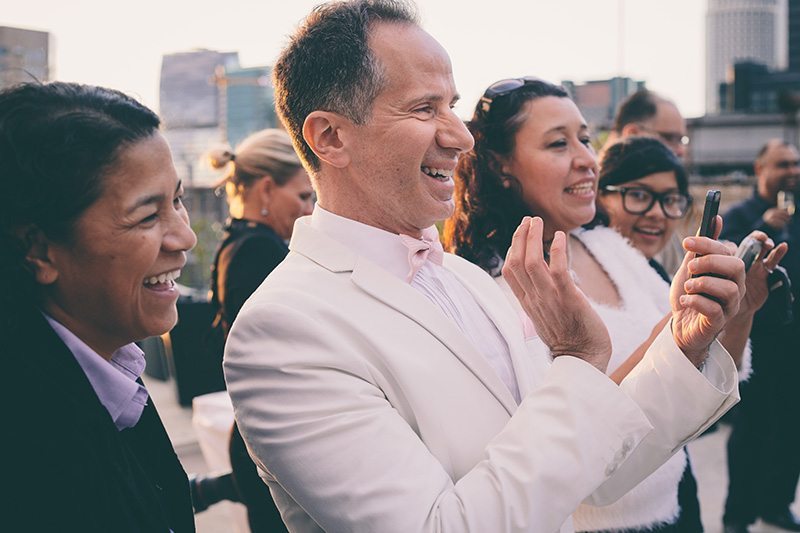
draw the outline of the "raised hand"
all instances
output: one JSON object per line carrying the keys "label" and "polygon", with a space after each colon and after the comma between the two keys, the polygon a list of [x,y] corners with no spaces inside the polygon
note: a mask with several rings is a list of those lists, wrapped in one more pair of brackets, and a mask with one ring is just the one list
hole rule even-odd
{"label": "raised hand", "polygon": [[740,306],[739,315],[752,315],[762,307],[766,301],[769,291],[767,284],[767,278],[769,274],[780,262],[788,250],[788,246],[785,242],[775,246],[773,241],[764,233],[760,231],[754,231],[748,236],[762,242],[762,249],[760,254],[746,274],[746,291]]}
{"label": "raised hand", "polygon": [[787,210],[778,208],[768,208],[762,216],[765,223],[775,229],[780,230],[784,228],[791,218],[792,216]]}
{"label": "raised hand", "polygon": [[503,276],[533,323],[539,336],[550,349],[554,357],[569,355],[583,359],[605,373],[611,353],[611,344],[607,329],[582,292],[576,287],[568,268],[566,234],[557,231],[551,245],[549,266],[545,258],[543,235],[543,220],[538,217],[525,217],[515,233],[503,267]]}
{"label": "raised hand", "polygon": [[[709,346],[724,327],[739,311],[740,302],[745,292],[745,277],[743,261],[733,255],[734,251],[724,243],[709,238],[696,236],[684,239],[683,245],[687,253],[671,284],[670,299],[672,311],[672,334],[677,345],[694,365],[699,367],[707,355]],[[715,232],[717,237],[722,228],[722,218],[717,216]],[[700,275],[692,279],[691,275]]]}

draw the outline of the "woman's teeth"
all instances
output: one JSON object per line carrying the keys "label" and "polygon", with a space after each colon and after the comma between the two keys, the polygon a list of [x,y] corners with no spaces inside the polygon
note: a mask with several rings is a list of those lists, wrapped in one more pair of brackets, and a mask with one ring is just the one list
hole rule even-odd
{"label": "woman's teeth", "polygon": [[167,281],[172,282],[180,276],[181,272],[180,270],[175,270],[165,273],[163,273],[157,276],[153,276],[144,280],[144,285],[154,285],[167,282]]}
{"label": "woman's teeth", "polygon": [[655,236],[659,236],[663,234],[664,230],[660,229],[650,228],[634,228],[639,232],[648,235]]}
{"label": "woman's teeth", "polygon": [[422,166],[421,168],[422,172],[431,177],[438,180],[442,181],[446,181],[452,178],[454,171],[451,169],[441,169],[430,167]]}
{"label": "woman's teeth", "polygon": [[587,183],[583,184],[580,184],[569,187],[564,190],[570,194],[579,194],[577,195],[589,194],[594,191],[594,183]]}

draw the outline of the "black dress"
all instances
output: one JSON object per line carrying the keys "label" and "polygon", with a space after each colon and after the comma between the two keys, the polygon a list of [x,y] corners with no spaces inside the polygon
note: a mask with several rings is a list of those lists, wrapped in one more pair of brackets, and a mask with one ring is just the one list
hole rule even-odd
{"label": "black dress", "polygon": [[[241,219],[232,219],[227,226],[225,237],[216,254],[212,276],[212,305],[216,308],[218,322],[226,335],[243,304],[271,272],[288,254],[288,246],[269,226]],[[250,458],[237,426],[233,425],[229,450],[234,482],[242,502],[247,506],[249,523],[252,533],[267,533],[287,531],[267,487],[259,476],[255,465]]]}

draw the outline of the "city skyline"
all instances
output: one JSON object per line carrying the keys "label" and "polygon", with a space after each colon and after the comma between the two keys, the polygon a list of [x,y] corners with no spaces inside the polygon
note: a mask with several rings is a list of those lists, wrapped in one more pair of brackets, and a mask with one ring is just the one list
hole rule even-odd
{"label": "city skyline", "polygon": [[[423,27],[443,44],[451,55],[456,83],[463,98],[456,111],[466,119],[485,87],[498,79],[532,74],[555,81],[570,80],[578,82],[621,75],[645,81],[648,87],[674,99],[687,117],[704,114],[705,1],[681,0],[666,3],[655,0],[639,0],[635,2],[578,0],[519,2],[500,0],[491,3],[420,0],[418,4]],[[243,67],[271,65],[289,34],[319,0],[297,0],[290,5],[242,0],[229,1],[225,5],[181,0],[161,3],[145,0],[120,15],[118,7],[96,0],[78,0],[67,5],[38,0],[16,3],[0,12],[0,24],[51,32],[55,79],[110,86],[140,98],[146,104],[158,110],[158,79],[162,55],[200,48],[238,52]]]}

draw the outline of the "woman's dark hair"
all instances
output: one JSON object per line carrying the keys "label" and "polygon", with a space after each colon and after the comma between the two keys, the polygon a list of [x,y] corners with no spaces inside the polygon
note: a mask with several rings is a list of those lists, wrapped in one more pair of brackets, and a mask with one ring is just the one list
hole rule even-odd
{"label": "woman's dark hair", "polygon": [[113,167],[122,149],[155,133],[160,122],[156,114],[135,100],[115,90],[71,83],[54,82],[49,84],[26,83],[0,91],[0,190],[4,191],[3,207],[0,211],[0,275],[2,282],[0,305],[31,304],[40,298],[39,287],[25,258],[35,232],[40,232],[50,240],[68,243],[72,237],[75,223],[82,213],[103,194],[103,176]]}
{"label": "woman's dark hair", "polygon": [[[641,136],[630,136],[622,139],[605,149],[599,161],[599,173],[598,194],[602,196],[604,187],[610,185],[619,185],[643,178],[652,174],[663,172],[674,172],[678,190],[683,194],[689,196],[688,175],[682,163],[672,150],[656,138]],[[595,219],[585,227],[593,227],[599,225],[608,225],[609,221],[608,217],[598,201]]]}
{"label": "woman's dark hair", "polygon": [[510,245],[513,234],[523,217],[531,214],[522,197],[522,187],[515,177],[502,174],[500,158],[509,158],[514,151],[516,135],[528,117],[528,112],[524,107],[527,102],[546,96],[569,98],[565,88],[540,80],[526,80],[524,84],[509,93],[494,97],[486,111],[486,101],[479,101],[472,119],[467,125],[475,140],[473,150],[461,156],[456,169],[455,184],[455,208],[453,216],[445,222],[444,241],[448,250],[476,264],[488,272],[498,275],[499,257],[504,257]]}

